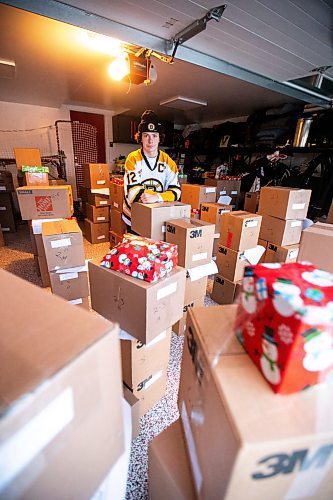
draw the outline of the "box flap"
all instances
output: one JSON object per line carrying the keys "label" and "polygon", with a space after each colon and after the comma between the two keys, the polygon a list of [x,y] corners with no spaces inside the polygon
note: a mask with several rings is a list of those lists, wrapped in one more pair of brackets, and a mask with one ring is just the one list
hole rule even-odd
{"label": "box flap", "polygon": [[44,222],[42,225],[42,235],[45,236],[70,233],[78,233],[82,231],[75,220],[61,219],[63,220],[48,222]]}

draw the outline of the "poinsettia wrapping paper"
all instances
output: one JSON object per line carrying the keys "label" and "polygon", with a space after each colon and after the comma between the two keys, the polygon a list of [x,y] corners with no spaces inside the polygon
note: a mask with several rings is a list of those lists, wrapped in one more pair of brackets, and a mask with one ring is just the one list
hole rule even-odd
{"label": "poinsettia wrapping paper", "polygon": [[333,274],[319,270],[310,263],[261,264],[245,268],[241,294],[239,296],[239,308],[235,326],[238,338],[256,365],[275,392],[286,394],[296,392],[329,379],[333,379]]}
{"label": "poinsettia wrapping paper", "polygon": [[177,266],[178,260],[178,249],[177,245],[161,241],[157,241],[143,237],[126,233],[123,237],[122,242],[115,246],[102,260],[100,265],[110,269],[115,270],[136,278],[149,282],[155,282],[165,277]]}

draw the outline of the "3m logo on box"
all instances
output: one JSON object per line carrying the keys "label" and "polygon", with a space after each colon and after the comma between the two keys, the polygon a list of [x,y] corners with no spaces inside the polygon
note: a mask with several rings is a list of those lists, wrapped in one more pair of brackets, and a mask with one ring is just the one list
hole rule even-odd
{"label": "3m logo on box", "polygon": [[175,226],[173,226],[168,224],[167,227],[167,232],[174,234],[175,234],[176,230]]}
{"label": "3m logo on box", "polygon": [[224,279],[221,278],[217,276],[215,278],[215,282],[217,282],[219,284],[224,285]]}
{"label": "3m logo on box", "polygon": [[218,252],[223,254],[226,255],[228,251],[227,248],[220,246],[218,248]]}
{"label": "3m logo on box", "polygon": [[204,212],[208,212],[209,211],[209,207],[203,205],[201,209],[203,213]]}
{"label": "3m logo on box", "polygon": [[35,202],[36,208],[38,212],[52,212],[53,210],[52,200],[51,196],[35,196]]}
{"label": "3m logo on box", "polygon": [[202,237],[202,229],[194,229],[196,230],[191,230],[190,233],[190,237],[191,239],[194,238]]}

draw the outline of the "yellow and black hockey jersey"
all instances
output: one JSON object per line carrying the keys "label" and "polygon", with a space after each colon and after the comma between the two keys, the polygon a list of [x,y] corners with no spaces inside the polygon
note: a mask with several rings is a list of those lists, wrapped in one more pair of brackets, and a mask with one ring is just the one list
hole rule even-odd
{"label": "yellow and black hockey jersey", "polygon": [[179,201],[181,193],[178,177],[178,170],[177,166],[167,153],[163,151],[158,151],[157,158],[153,164],[145,155],[142,149],[139,149],[130,153],[127,157],[125,164],[124,189],[123,218],[127,225],[131,225],[131,204],[140,200],[141,195],[145,192],[159,195],[161,201]]}

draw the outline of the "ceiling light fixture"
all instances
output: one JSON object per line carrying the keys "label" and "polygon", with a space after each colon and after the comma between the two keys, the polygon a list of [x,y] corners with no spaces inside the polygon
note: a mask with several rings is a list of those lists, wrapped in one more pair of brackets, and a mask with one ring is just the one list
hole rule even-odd
{"label": "ceiling light fixture", "polygon": [[82,30],[80,30],[80,39],[82,44],[87,48],[91,50],[116,57],[120,56],[122,52],[122,43],[120,40],[93,32]]}
{"label": "ceiling light fixture", "polygon": [[130,68],[128,56],[124,53],[123,55],[117,58],[109,65],[108,69],[108,73],[110,77],[114,80],[119,81],[121,80],[130,73]]}

